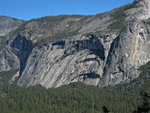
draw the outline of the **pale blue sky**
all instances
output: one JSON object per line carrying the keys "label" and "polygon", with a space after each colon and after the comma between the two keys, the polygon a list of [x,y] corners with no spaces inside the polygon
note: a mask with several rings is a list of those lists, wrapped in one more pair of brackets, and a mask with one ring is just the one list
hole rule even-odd
{"label": "pale blue sky", "polygon": [[68,14],[73,14],[88,15],[92,15],[100,13],[105,12],[114,8],[124,5],[128,3],[131,3],[135,0],[0,0],[0,15],[13,17],[26,20],[29,20],[33,18],[37,18],[45,16],[63,15]]}

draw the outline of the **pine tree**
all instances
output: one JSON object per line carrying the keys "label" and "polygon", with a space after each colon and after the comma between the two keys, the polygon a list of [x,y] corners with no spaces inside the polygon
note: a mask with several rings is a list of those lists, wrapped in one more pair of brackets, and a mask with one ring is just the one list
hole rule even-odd
{"label": "pine tree", "polygon": [[145,92],[141,92],[141,94],[143,102],[140,107],[139,105],[138,108],[138,109],[132,112],[135,113],[148,113],[150,111],[150,107],[149,102],[150,96]]}
{"label": "pine tree", "polygon": [[105,106],[103,106],[102,109],[103,113],[109,113],[109,111],[107,107]]}

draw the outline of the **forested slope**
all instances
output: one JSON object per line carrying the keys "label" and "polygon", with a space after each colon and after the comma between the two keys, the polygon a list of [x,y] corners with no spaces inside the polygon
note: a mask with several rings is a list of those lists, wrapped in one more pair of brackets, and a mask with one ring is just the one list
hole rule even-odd
{"label": "forested slope", "polygon": [[[142,91],[143,92],[150,94],[150,63],[147,63],[147,64],[141,67],[140,69],[142,73],[141,73],[140,77],[136,79],[130,83],[117,85],[115,86],[110,86],[102,88],[98,88],[94,86],[86,85],[82,83],[73,83],[54,89],[53,88],[47,89],[39,85],[37,85],[33,87],[26,88],[22,88],[14,84],[10,85],[7,84],[7,80],[9,80],[8,76],[1,76],[5,73],[0,73],[1,80],[0,82],[4,80],[3,85],[1,83],[0,90],[0,113],[103,113],[102,109],[104,106],[108,108],[110,112],[111,113],[131,113],[135,110],[141,105],[143,101],[140,95]],[[4,72],[9,75],[13,75],[16,70],[11,71],[13,72]]]}

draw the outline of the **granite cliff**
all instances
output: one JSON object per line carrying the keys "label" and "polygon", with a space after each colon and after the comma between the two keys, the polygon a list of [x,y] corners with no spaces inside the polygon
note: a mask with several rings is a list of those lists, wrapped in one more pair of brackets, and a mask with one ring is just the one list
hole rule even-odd
{"label": "granite cliff", "polygon": [[[7,37],[6,44],[0,51],[0,72],[20,68],[19,72],[17,72],[11,80],[11,84],[15,79],[14,78],[18,76],[17,84],[24,87],[32,86],[38,84],[40,84],[47,88],[57,87],[74,82],[84,82],[84,83],[101,87],[109,85],[113,85],[121,83],[128,82],[138,77],[140,72],[139,73],[138,69],[141,65],[145,64],[150,61],[150,15],[150,2],[147,0],[136,0],[131,4],[129,4],[105,13],[92,16],[71,15],[51,17],[45,17],[28,21],[23,21],[19,20],[7,21],[12,18],[4,17],[0,18],[0,26],[4,26],[0,30],[0,36]],[[13,25],[13,30],[7,26],[9,25]],[[5,26],[4,22],[9,23]],[[0,37],[1,41],[5,39]]]}

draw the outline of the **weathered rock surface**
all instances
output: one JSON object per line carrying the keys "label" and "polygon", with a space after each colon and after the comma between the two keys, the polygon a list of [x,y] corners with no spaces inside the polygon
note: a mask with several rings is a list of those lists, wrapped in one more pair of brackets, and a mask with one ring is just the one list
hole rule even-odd
{"label": "weathered rock surface", "polygon": [[83,81],[88,84],[92,84],[96,86],[99,79],[102,74],[102,69],[104,66],[105,54],[104,47],[100,41],[98,37],[91,35],[84,36],[80,35],[73,38],[65,40],[63,40],[51,43],[39,49],[38,48],[34,48],[31,55],[30,56],[27,63],[26,68],[18,82],[21,86],[28,86],[37,84],[41,84],[47,88],[52,87],[56,87],[73,82]]}
{"label": "weathered rock surface", "polygon": [[[12,39],[8,44],[5,50],[2,51],[0,55],[0,71],[10,70],[11,69],[20,67],[20,72],[15,75],[12,79],[13,82],[15,80],[15,76],[19,76],[18,84],[23,87],[34,86],[32,85],[40,84],[47,88],[57,87],[74,82],[84,82],[84,83],[101,87],[109,85],[113,85],[126,82],[129,82],[135,78],[138,77],[139,73],[137,69],[142,65],[150,61],[150,27],[148,18],[150,17],[150,2],[147,0],[135,0],[131,6],[124,7],[124,11],[120,17],[113,13],[119,12],[119,9],[108,12],[100,15],[90,16],[69,16],[47,17],[23,23],[20,29],[17,29],[17,35],[12,35]],[[119,28],[125,28],[123,29],[118,29]],[[116,25],[118,28],[116,30]],[[122,20],[123,22],[119,22]]]}
{"label": "weathered rock surface", "polygon": [[124,82],[130,81],[137,77],[138,76],[138,72],[137,69],[142,65],[143,65],[149,61],[150,61],[150,48],[149,50],[150,44],[150,35],[149,33],[150,29],[145,25],[139,21],[136,21],[127,27],[125,31],[121,32],[119,36],[115,39],[111,46],[108,58],[104,69],[104,73],[102,79],[99,83],[99,86],[113,85]]}
{"label": "weathered rock surface", "polygon": [[20,62],[20,76],[25,68],[27,60],[32,50],[33,46],[32,41],[23,36],[22,36],[19,34],[14,40],[11,45],[13,53],[17,56]]}
{"label": "weathered rock surface", "polygon": [[18,27],[22,25],[23,21],[21,20],[19,20],[17,19],[4,16],[0,16],[0,72],[3,71],[7,71],[13,69],[15,69],[19,67],[19,61],[15,54],[10,50],[12,50],[10,46],[9,47],[9,43],[12,39],[11,38],[13,37],[11,37],[13,33]]}
{"label": "weathered rock surface", "polygon": [[14,19],[16,18],[11,18],[4,16],[0,16],[0,36],[5,36],[9,34],[9,33],[13,31],[20,26],[23,22],[22,20]]}
{"label": "weathered rock surface", "polygon": [[142,20],[145,19],[149,19],[150,17],[150,1],[148,0],[136,0],[132,3],[136,6],[135,7],[127,11],[128,12],[130,16],[129,15],[129,19],[133,18]]}
{"label": "weathered rock surface", "polygon": [[13,53],[10,49],[11,48],[7,48],[6,50],[0,52],[0,71],[7,71],[13,69],[15,69],[19,67],[19,60],[18,59]]}

